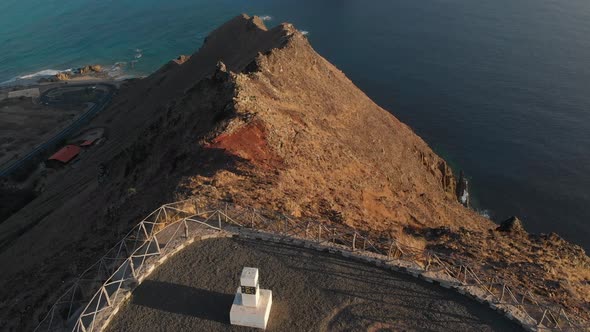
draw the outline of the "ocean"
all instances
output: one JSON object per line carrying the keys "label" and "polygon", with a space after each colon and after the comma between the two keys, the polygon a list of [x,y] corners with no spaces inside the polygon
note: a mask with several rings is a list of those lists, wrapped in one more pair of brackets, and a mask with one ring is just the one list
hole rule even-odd
{"label": "ocean", "polygon": [[590,2],[586,0],[500,0],[487,2],[464,0],[338,0],[218,0],[116,1],[100,0],[2,0],[0,4],[0,81],[9,84],[19,77],[30,78],[97,62],[119,77],[147,75],[178,54],[190,54],[199,48],[208,32],[239,13],[265,16],[266,24],[271,26],[287,21],[308,32],[308,37],[317,51],[342,70],[364,91],[379,104],[409,125],[457,170],[463,170],[470,179],[471,195],[476,208],[497,222],[517,214],[530,232],[554,232],[590,250]]}

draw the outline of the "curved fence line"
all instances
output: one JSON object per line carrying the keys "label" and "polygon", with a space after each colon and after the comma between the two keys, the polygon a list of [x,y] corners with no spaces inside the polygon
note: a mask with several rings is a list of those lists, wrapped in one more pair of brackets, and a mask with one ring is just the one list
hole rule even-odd
{"label": "curved fence line", "polygon": [[327,224],[316,220],[300,220],[277,212],[258,210],[225,203],[208,203],[195,198],[161,206],[145,218],[97,262],[85,271],[64,293],[55,303],[34,331],[101,331],[131,292],[158,265],[192,241],[207,228],[213,231],[225,231],[244,237],[290,243],[320,250],[326,250],[407,273],[458,291],[488,304],[508,317],[515,320],[529,331],[590,331],[590,325],[578,318],[570,317],[560,305],[542,302],[528,290],[513,286],[484,271],[484,266],[474,266],[452,257],[404,245],[395,239],[373,236],[342,225]]}

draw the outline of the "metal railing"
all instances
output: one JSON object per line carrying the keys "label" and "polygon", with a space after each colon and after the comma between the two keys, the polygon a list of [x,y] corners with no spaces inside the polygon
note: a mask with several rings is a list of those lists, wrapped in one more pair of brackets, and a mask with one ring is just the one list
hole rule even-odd
{"label": "metal railing", "polygon": [[581,319],[569,316],[560,305],[540,300],[528,290],[510,285],[486,271],[484,266],[473,266],[453,257],[401,244],[397,239],[375,236],[341,225],[324,223],[316,220],[301,220],[281,213],[242,207],[227,203],[192,199],[163,205],[145,218],[97,262],[83,273],[54,304],[34,331],[47,331],[68,330],[85,332],[102,330],[120,303],[149,272],[169,254],[180,250],[192,235],[201,232],[204,228],[288,242],[301,242],[388,265],[448,286],[486,301],[492,306],[514,318],[527,329],[533,331],[590,331],[590,325]]}

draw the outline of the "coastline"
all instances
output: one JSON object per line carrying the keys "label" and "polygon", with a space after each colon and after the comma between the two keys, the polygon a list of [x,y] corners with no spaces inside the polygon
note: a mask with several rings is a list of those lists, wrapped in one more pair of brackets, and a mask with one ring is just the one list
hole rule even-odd
{"label": "coastline", "polygon": [[[38,85],[45,85],[53,83],[66,82],[90,82],[94,81],[107,82],[115,82],[130,79],[146,77],[147,75],[137,72],[137,73],[126,70],[127,62],[116,62],[112,65],[92,64],[88,64],[78,67],[74,67],[60,70],[56,69],[42,69],[32,73],[24,73],[12,78],[0,82],[0,90],[13,89],[23,87],[28,87]],[[93,72],[80,73],[80,70],[93,66],[97,66],[102,69],[97,72]]]}

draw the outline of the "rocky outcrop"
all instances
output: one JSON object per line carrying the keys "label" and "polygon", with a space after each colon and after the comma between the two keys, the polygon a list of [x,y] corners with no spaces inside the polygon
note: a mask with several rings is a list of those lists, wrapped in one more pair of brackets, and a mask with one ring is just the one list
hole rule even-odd
{"label": "rocky outcrop", "polygon": [[437,156],[432,152],[427,152],[417,149],[416,148],[416,152],[423,166],[433,175],[440,179],[440,184],[442,188],[450,197],[455,195],[456,185],[456,180],[453,174],[452,169],[448,166],[446,162]]}
{"label": "rocky outcrop", "polygon": [[55,80],[58,81],[63,81],[68,80],[70,79],[72,75],[68,72],[61,72],[55,75]]}
{"label": "rocky outcrop", "polygon": [[538,235],[527,233],[521,220],[516,217],[510,217],[494,230],[490,229],[483,232],[460,228],[426,228],[407,232],[419,239],[428,240],[427,248],[439,253],[461,258],[482,275],[489,273],[514,285],[518,285],[530,291],[545,302],[556,302],[567,308],[569,313],[588,319],[590,311],[590,259],[581,247],[566,241],[554,233]]}
{"label": "rocky outcrop", "polygon": [[189,58],[190,60],[190,56],[184,55],[180,55],[175,59],[171,60],[175,63],[179,65],[181,65],[187,61]]}
{"label": "rocky outcrop", "polygon": [[79,68],[75,70],[75,72],[81,75],[85,75],[93,73],[98,73],[102,72],[102,66],[96,64],[94,65],[87,65]]}
{"label": "rocky outcrop", "polygon": [[501,222],[500,226],[496,228],[497,231],[516,234],[526,234],[526,231],[521,220],[515,216],[513,216]]}
{"label": "rocky outcrop", "polygon": [[102,65],[95,64],[93,65],[88,65],[69,71],[64,71],[60,72],[55,75],[48,77],[44,77],[39,79],[39,83],[53,82],[66,81],[77,77],[86,76],[96,76],[103,77],[107,76],[103,73]]}

